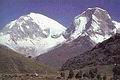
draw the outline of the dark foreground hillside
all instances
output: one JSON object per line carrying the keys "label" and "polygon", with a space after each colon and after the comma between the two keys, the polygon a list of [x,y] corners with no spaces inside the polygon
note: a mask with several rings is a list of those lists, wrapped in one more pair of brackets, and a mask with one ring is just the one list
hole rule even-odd
{"label": "dark foreground hillside", "polygon": [[120,64],[120,34],[117,34],[107,40],[101,43],[100,43],[97,45],[92,49],[91,50],[77,56],[73,58],[67,60],[65,64],[62,66],[62,70],[74,69],[78,69],[82,68],[86,66],[90,66],[103,65],[111,65],[117,63],[115,64]]}
{"label": "dark foreground hillside", "polygon": [[14,51],[13,51],[7,47],[2,45],[0,45],[0,80],[54,80],[56,73],[56,71],[48,67],[43,64],[41,64],[32,59],[28,58],[25,57],[20,54],[19,54]]}
{"label": "dark foreground hillside", "polygon": [[[65,64],[64,64],[61,69],[65,74],[67,73],[72,73],[70,74],[69,74],[70,76],[73,75],[72,77],[73,80],[77,77],[74,76],[80,77],[77,79],[84,80],[120,80],[120,34],[117,34],[113,36],[107,40],[102,42],[102,43],[97,44],[94,48],[84,53],[72,58],[67,60]],[[67,78],[72,78],[70,77],[68,76]],[[78,73],[79,75],[76,74]],[[72,72],[71,71],[72,69]]]}
{"label": "dark foreground hillside", "polygon": [[45,72],[49,73],[53,73],[54,71],[51,69],[50,69],[46,66],[42,64],[37,63],[36,61],[25,57],[13,51],[7,47],[2,45],[0,45],[0,71],[1,75],[2,73],[6,74],[21,73],[34,73],[45,74]]}

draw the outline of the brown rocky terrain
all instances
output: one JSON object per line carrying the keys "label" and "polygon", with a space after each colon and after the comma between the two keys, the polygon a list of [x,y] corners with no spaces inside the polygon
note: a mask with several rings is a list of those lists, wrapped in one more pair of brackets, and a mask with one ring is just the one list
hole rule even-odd
{"label": "brown rocky terrain", "polygon": [[77,69],[83,68],[87,66],[93,66],[102,65],[100,66],[104,65],[107,65],[120,64],[120,34],[117,34],[113,36],[107,40],[103,41],[103,42],[96,45],[93,49],[89,50],[86,52],[70,59],[68,59],[62,67],[62,70]]}

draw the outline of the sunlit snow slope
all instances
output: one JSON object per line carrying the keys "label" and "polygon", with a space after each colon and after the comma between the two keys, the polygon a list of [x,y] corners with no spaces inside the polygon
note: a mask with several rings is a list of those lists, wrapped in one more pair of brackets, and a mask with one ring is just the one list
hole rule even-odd
{"label": "sunlit snow slope", "polygon": [[44,53],[52,49],[59,44],[61,44],[65,41],[67,40],[63,37],[63,33],[65,32],[66,28],[54,20],[47,17],[43,15],[35,13],[30,13],[30,14],[23,16],[22,16],[19,18],[11,22],[4,27],[0,34],[0,44],[3,44],[25,55],[26,56],[32,56],[34,57]]}

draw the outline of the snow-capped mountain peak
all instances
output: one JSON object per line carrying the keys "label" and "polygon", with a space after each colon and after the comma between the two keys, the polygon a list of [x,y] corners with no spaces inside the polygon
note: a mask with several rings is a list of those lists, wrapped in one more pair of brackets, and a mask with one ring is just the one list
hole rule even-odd
{"label": "snow-capped mountain peak", "polygon": [[97,7],[93,8],[89,8],[81,14],[75,17],[73,24],[73,26],[71,27],[75,27],[71,29],[75,29],[74,30],[70,30],[69,28],[69,32],[71,31],[71,35],[70,36],[72,40],[73,40],[80,36],[89,36],[93,42],[94,41],[96,43],[98,43],[104,41],[104,40],[109,38],[113,33],[114,35],[114,29],[116,29],[116,28],[113,22],[112,21],[110,16],[107,11]]}
{"label": "snow-capped mountain peak", "polygon": [[[65,31],[66,28],[62,25],[60,24],[56,21],[41,14],[35,13],[30,13],[30,14],[23,16],[22,16],[14,21],[10,22],[12,23],[7,24],[7,28],[8,26],[10,30],[11,29],[17,27],[18,27],[23,33],[26,27],[26,29],[37,28],[38,31],[43,30],[43,33],[47,34],[46,31],[50,29],[51,29],[50,32],[52,34],[59,34],[64,31]],[[15,26],[18,25],[20,26]],[[55,27],[58,26],[60,27]]]}
{"label": "snow-capped mountain peak", "polygon": [[35,13],[30,13],[30,14],[23,16],[22,16],[19,18],[11,22],[5,26],[0,34],[0,43],[6,45],[15,50],[25,54],[27,56],[32,56],[34,57],[39,55],[50,50],[51,49],[52,49],[59,44],[63,43],[65,40],[64,36],[63,38],[63,33],[65,32],[66,28],[56,21],[41,14]]}

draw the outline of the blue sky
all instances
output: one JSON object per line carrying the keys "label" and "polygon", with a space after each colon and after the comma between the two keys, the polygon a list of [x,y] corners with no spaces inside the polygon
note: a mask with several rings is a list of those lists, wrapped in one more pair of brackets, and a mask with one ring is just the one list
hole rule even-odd
{"label": "blue sky", "polygon": [[81,13],[85,10],[90,7],[100,7],[108,11],[111,16],[114,20],[120,21],[120,0],[0,0],[0,28],[1,28],[11,21],[16,19],[23,15],[29,14],[30,12],[34,12],[42,14],[47,16],[57,21],[63,25],[67,27],[70,26],[75,16],[76,16]]}

